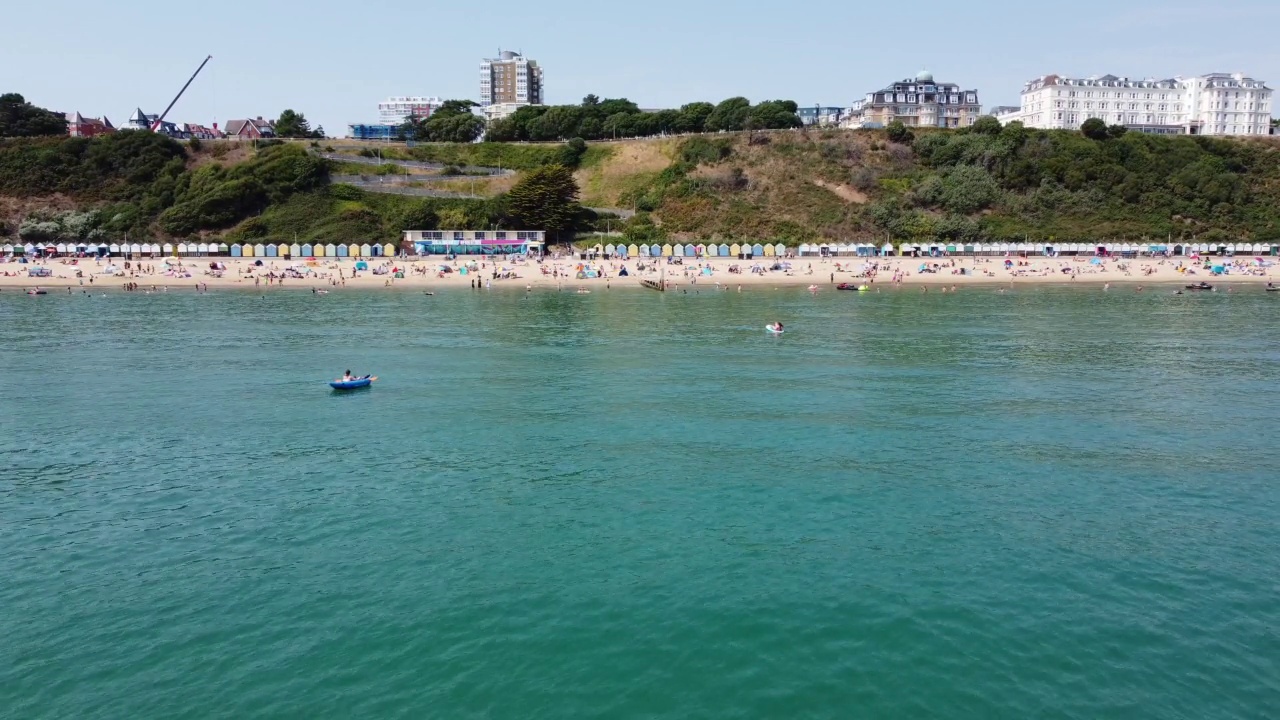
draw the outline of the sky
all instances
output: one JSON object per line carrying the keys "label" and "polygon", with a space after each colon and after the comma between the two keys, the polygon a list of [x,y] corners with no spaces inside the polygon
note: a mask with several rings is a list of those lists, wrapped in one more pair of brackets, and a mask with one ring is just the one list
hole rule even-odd
{"label": "sky", "polygon": [[0,15],[8,31],[0,45],[0,92],[19,92],[35,105],[109,119],[120,125],[138,106],[148,113],[160,113],[207,54],[214,57],[166,119],[207,125],[294,109],[333,135],[343,135],[349,123],[377,121],[376,103],[394,94],[478,99],[479,63],[502,49],[522,51],[544,69],[547,104],[578,103],[586,94],[628,98],[645,108],[677,107],[686,102],[744,96],[752,100],[791,99],[802,105],[843,106],[894,81],[928,69],[937,80],[977,89],[984,108],[1017,104],[1022,84],[1041,75],[1160,77],[1238,71],[1280,87],[1280,4],[1272,0],[1219,0],[1210,6],[1184,0],[1077,0],[1048,9],[1036,3],[987,0],[853,3],[845,0],[799,2],[660,0],[633,3],[509,0],[410,3],[379,0],[200,4],[134,0],[125,4],[78,0],[7,3]]}

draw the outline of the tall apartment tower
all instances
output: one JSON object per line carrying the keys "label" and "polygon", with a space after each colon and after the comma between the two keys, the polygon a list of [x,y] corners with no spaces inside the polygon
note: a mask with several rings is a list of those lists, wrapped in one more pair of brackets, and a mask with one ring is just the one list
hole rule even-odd
{"label": "tall apartment tower", "polygon": [[480,105],[485,106],[499,104],[525,104],[538,105],[543,104],[543,73],[537,62],[526,58],[518,53],[509,51],[500,51],[500,58],[484,59],[480,67]]}

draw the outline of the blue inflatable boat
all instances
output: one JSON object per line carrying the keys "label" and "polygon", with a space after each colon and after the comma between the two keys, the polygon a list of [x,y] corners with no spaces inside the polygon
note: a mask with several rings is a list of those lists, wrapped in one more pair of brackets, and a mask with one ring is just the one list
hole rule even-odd
{"label": "blue inflatable boat", "polygon": [[336,380],[329,383],[332,388],[336,390],[354,390],[368,387],[378,378],[375,376],[365,376],[349,380]]}

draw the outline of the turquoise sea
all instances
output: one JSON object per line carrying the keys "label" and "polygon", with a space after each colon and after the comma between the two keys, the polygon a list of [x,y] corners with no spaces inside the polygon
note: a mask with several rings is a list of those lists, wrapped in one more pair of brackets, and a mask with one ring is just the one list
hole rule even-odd
{"label": "turquoise sea", "polygon": [[[196,293],[25,296],[0,293],[0,718],[1269,718],[1280,714],[1280,451],[1276,447],[1280,299],[1255,288],[1200,295],[1066,288],[865,294],[771,290],[717,294],[496,292]],[[324,383],[347,368],[381,376],[371,391],[335,396]],[[762,332],[776,318],[788,328],[780,338]]]}

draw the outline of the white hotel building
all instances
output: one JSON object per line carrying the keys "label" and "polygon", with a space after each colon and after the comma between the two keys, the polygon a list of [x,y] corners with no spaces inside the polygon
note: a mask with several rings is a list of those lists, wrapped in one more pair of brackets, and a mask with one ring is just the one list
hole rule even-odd
{"label": "white hotel building", "polygon": [[1262,82],[1239,74],[1215,73],[1187,78],[1133,80],[1111,75],[1086,78],[1071,78],[1055,75],[1047,75],[1028,82],[1022,90],[1020,110],[1000,113],[1001,121],[1019,120],[1028,127],[1047,129],[1077,129],[1089,118],[1099,118],[1108,124],[1123,125],[1137,131],[1164,134],[1220,135],[1267,135],[1270,131],[1272,90]]}

